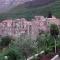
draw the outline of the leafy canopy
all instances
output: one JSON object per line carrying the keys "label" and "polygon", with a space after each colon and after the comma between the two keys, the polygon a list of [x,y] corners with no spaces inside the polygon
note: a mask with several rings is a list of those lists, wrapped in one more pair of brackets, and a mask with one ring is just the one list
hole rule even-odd
{"label": "leafy canopy", "polygon": [[50,28],[50,32],[51,36],[55,37],[56,38],[57,37],[59,33],[59,29],[57,25],[55,24],[51,24]]}

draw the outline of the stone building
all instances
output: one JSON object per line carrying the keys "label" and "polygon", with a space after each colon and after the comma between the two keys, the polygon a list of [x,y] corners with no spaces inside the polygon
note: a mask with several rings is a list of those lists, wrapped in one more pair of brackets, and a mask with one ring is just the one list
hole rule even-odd
{"label": "stone building", "polygon": [[49,26],[52,24],[58,24],[56,25],[60,26],[60,19],[56,18],[57,17],[52,16],[52,18],[46,18],[43,16],[35,16],[34,19],[33,19],[30,21],[28,21],[24,18],[12,20],[13,19],[2,20],[4,21],[0,22],[0,36],[4,36],[8,35],[14,37],[19,37],[30,38],[35,40],[38,35],[41,31],[44,32],[50,31],[49,30]]}

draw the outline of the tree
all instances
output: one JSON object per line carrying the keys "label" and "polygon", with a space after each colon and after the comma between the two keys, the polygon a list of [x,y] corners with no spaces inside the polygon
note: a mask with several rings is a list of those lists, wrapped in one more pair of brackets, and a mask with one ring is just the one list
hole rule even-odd
{"label": "tree", "polygon": [[[37,37],[36,41],[37,43],[37,53],[39,53],[41,49],[43,49],[45,46],[45,34],[41,34],[40,36],[40,33]],[[43,37],[43,38],[42,39],[42,37]]]}
{"label": "tree", "polygon": [[52,14],[50,10],[48,13],[48,18],[52,18]]}
{"label": "tree", "polygon": [[6,55],[8,58],[8,60],[17,60],[17,55],[14,51],[10,50],[12,51],[9,51]]}
{"label": "tree", "polygon": [[13,43],[15,45],[14,48],[16,46],[18,50],[20,50],[19,54],[20,52],[21,54],[20,53],[20,58],[21,56],[23,57],[19,59],[26,59],[27,60],[27,56],[28,57],[36,53],[36,45],[35,41],[34,41],[30,39],[17,38]]}
{"label": "tree", "polygon": [[56,38],[58,38],[59,30],[58,26],[54,24],[51,24],[50,29],[50,33],[53,38],[54,38],[55,44],[55,54],[56,52]]}
{"label": "tree", "polygon": [[8,46],[9,46],[9,44],[11,41],[12,40],[11,37],[7,36],[3,37],[2,36],[0,43],[0,48],[4,48]]}

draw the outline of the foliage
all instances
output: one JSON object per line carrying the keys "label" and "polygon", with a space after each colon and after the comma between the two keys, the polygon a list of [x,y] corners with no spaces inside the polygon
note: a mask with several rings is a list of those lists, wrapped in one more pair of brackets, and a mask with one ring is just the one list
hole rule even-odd
{"label": "foliage", "polygon": [[19,59],[21,60],[21,59],[25,60],[23,59],[27,59],[27,57],[28,57],[35,54],[36,52],[36,42],[32,40],[28,39],[24,39],[18,38],[16,40],[11,43],[9,49],[11,49],[15,51],[15,52],[19,54],[16,55],[19,55]]}
{"label": "foliage", "polygon": [[11,38],[8,36],[4,36],[6,37],[1,37],[0,46],[2,48],[9,46],[10,41],[11,43]]}
{"label": "foliage", "polygon": [[[10,43],[9,48],[10,49],[8,49],[4,52],[2,53],[4,54],[0,54],[0,60],[4,60],[4,56],[7,56],[5,55],[9,56],[9,59],[12,60],[16,60],[12,57],[16,56],[16,59],[19,60],[24,60],[28,57],[34,55],[35,53],[36,55],[38,48],[40,53],[41,50],[46,50],[44,51],[48,53],[51,52],[52,48],[54,47],[54,43],[53,38],[49,33],[44,33],[46,34],[42,34],[37,37],[37,40],[26,39],[22,39],[20,36],[20,38],[16,38],[15,40]],[[59,44],[56,46],[60,46],[60,44],[58,38],[57,41]],[[59,37],[59,39],[60,39],[60,38]],[[7,39],[6,38],[6,40],[7,40]]]}
{"label": "foliage", "polygon": [[8,56],[8,60],[17,60],[17,54],[13,51],[12,50],[10,51],[5,55]]}
{"label": "foliage", "polygon": [[[53,45],[54,47],[54,43],[52,35],[51,37],[49,33],[44,33],[46,34],[39,35],[39,36],[36,41],[37,41],[37,46],[40,52],[40,50],[45,50],[52,47]],[[42,39],[42,37],[43,37],[43,38]]]}
{"label": "foliage", "polygon": [[50,10],[48,13],[48,18],[52,18],[52,14]]}
{"label": "foliage", "polygon": [[58,26],[54,24],[51,24],[50,28],[50,32],[51,36],[53,36],[55,38],[58,36],[59,32]]}
{"label": "foliage", "polygon": [[45,49],[45,54],[50,54],[48,53],[52,52],[52,47],[48,47],[50,48]]}

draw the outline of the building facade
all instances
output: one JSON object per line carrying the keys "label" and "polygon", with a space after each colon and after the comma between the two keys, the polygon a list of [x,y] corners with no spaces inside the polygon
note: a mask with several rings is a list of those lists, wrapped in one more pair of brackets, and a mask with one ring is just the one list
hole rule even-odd
{"label": "building facade", "polygon": [[35,16],[34,19],[33,19],[30,21],[28,21],[24,18],[12,20],[13,19],[2,20],[4,21],[0,22],[0,36],[7,36],[8,35],[14,37],[19,37],[23,36],[25,39],[25,37],[28,38],[36,39],[36,38],[38,35],[40,31],[46,32],[49,31],[49,25],[52,24],[58,24],[56,25],[60,26],[60,19],[55,18],[54,16],[51,18],[46,18],[43,16]]}

